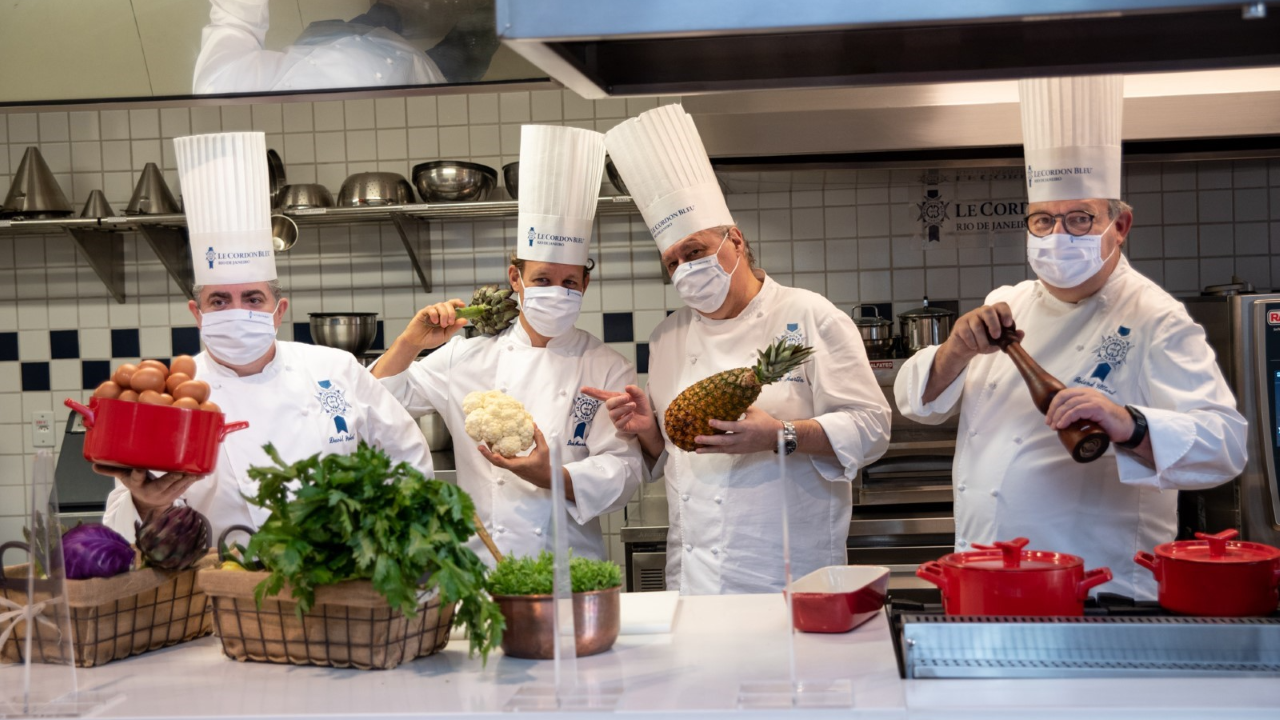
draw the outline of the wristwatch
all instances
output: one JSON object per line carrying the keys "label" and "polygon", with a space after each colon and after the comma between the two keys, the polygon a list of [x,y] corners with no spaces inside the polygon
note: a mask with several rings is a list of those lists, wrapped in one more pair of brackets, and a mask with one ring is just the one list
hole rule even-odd
{"label": "wristwatch", "polygon": [[[783,429],[783,436],[785,455],[789,455],[796,451],[798,445],[797,440],[797,434],[793,423],[786,421],[782,421]],[[775,447],[773,452],[777,453],[777,448]]]}
{"label": "wristwatch", "polygon": [[1134,449],[1141,445],[1148,434],[1148,424],[1145,415],[1132,406],[1126,404],[1125,408],[1133,419],[1134,423],[1134,429],[1130,438],[1123,442],[1117,442],[1116,446],[1127,449]]}

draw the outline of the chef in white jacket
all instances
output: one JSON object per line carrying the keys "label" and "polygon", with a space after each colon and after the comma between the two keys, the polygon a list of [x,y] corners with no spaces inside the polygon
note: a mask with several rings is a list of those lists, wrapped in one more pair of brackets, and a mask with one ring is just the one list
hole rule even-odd
{"label": "chef in white jacket", "polygon": [[[467,323],[453,314],[465,302],[455,300],[423,308],[372,370],[415,417],[438,412],[453,435],[459,485],[473,497],[479,516],[502,553],[526,557],[550,549],[551,504],[548,447],[553,432],[559,436],[569,514],[569,544],[576,556],[603,559],[607,556],[599,517],[623,507],[639,486],[645,471],[640,450],[634,438],[619,436],[599,401],[580,392],[583,385],[620,390],[638,378],[632,365],[593,335],[574,327],[589,280],[588,248],[604,164],[603,135],[578,128],[528,125],[521,132],[518,252],[507,272],[511,287],[520,294],[521,312],[517,322],[497,336],[447,340]],[[468,441],[462,404],[468,393],[496,389],[519,400],[537,423],[536,443],[528,455],[506,459]],[[439,348],[418,362],[412,362],[423,349]],[[490,555],[476,544],[477,553],[488,561]]]}
{"label": "chef in white jacket", "polygon": [[228,133],[178,138],[175,143],[189,229],[197,298],[189,303],[206,350],[196,355],[196,378],[211,384],[210,398],[230,421],[249,421],[249,428],[224,437],[213,474],[202,477],[179,474],[151,477],[144,469],[125,471],[97,466],[98,471],[118,477],[117,485],[108,498],[104,523],[132,539],[135,520],[181,500],[208,517],[216,536],[231,525],[260,526],[270,513],[243,499],[256,492],[256,483],[247,476],[249,468],[273,464],[261,447],[271,442],[287,463],[317,455],[351,453],[361,441],[383,448],[393,460],[406,462],[430,476],[433,470],[428,448],[417,424],[350,353],[331,348],[276,340],[276,333],[289,305],[277,281],[271,236],[265,141],[262,133]]}
{"label": "chef in white jacket", "polygon": [[[1024,536],[1032,548],[1082,555],[1088,567],[1109,566],[1115,579],[1097,589],[1152,600],[1157,589],[1152,574],[1131,561],[1135,553],[1175,539],[1177,490],[1209,488],[1235,478],[1244,467],[1246,421],[1237,411],[1202,329],[1190,319],[1183,305],[1131,267],[1121,251],[1134,221],[1129,207],[1120,201],[1121,76],[1023,80],[1020,85],[1024,141],[1029,187],[1027,258],[1039,279],[993,290],[983,306],[959,318],[946,343],[920,351],[903,366],[895,384],[896,401],[904,416],[929,425],[960,413],[954,472],[956,549]],[[1015,365],[986,338],[999,338],[1012,321],[1027,353],[1068,387],[1054,398],[1046,417],[1039,414]],[[1092,420],[1108,432],[1112,449],[1093,463],[1076,463],[1055,433],[1078,419]]]}
{"label": "chef in white jacket", "polygon": [[[606,144],[659,248],[663,260],[686,306],[667,317],[651,334],[648,393],[633,386],[621,394],[601,393],[619,429],[636,434],[648,455],[657,459],[665,473],[669,516],[667,584],[685,594],[772,592],[784,587],[782,508],[787,490],[792,571],[796,577],[827,565],[844,565],[852,504],[851,482],[860,467],[878,459],[888,447],[891,412],[869,366],[861,337],[849,316],[812,291],[781,286],[756,267],[747,242],[733,222],[692,119],[677,105],[666,105],[622,123],[607,133]],[[711,422],[722,434],[697,438],[701,446],[695,454],[675,448],[658,427],[669,404],[687,387],[717,372],[755,364],[757,351],[782,339],[815,348],[812,360],[767,387],[739,421]],[[778,431],[786,437],[787,483],[779,481],[776,453]]]}

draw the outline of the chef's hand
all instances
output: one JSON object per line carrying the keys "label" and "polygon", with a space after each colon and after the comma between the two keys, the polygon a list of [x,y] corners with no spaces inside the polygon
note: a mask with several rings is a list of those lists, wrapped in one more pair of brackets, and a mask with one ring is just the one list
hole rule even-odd
{"label": "chef's hand", "polygon": [[[551,485],[550,463],[548,445],[540,429],[535,426],[534,447],[528,455],[508,458],[493,452],[483,443],[478,446],[479,452],[493,465],[511,472],[526,481],[540,488],[550,489]],[[570,473],[566,470],[564,474],[564,483],[566,499],[574,501],[573,487]]]}
{"label": "chef's hand", "polygon": [[[945,344],[951,346],[949,350],[955,359],[966,363],[978,354],[987,354],[998,351],[999,347],[991,342],[987,335],[998,340],[1004,332],[1004,328],[1014,323],[1010,307],[1005,302],[999,302],[992,305],[984,305],[969,312],[958,318]],[[1019,341],[1025,336],[1021,330],[1016,330],[1016,337]]]}
{"label": "chef's hand", "polygon": [[181,498],[188,488],[204,476],[179,473],[168,473],[158,478],[151,478],[146,470],[130,469],[94,464],[93,471],[99,474],[116,478],[129,490],[140,517],[145,521],[151,514],[168,508]]}
{"label": "chef's hand", "polygon": [[419,311],[411,321],[400,337],[415,347],[425,350],[436,348],[448,341],[451,336],[467,324],[468,320],[456,317],[455,309],[467,306],[462,300],[456,298],[428,306]]}
{"label": "chef's hand", "polygon": [[587,396],[603,401],[611,420],[620,434],[637,437],[646,453],[655,458],[661,454],[663,443],[654,413],[647,395],[637,386],[627,385],[624,392],[614,392],[591,387],[582,387],[580,391]]}
{"label": "chef's hand", "polygon": [[1117,404],[1095,389],[1084,387],[1071,387],[1057,393],[1053,399],[1046,414],[1046,424],[1056,430],[1064,429],[1076,421],[1082,419],[1094,422],[1105,431],[1113,442],[1123,442],[1130,438],[1135,428],[1133,418],[1123,406]]}
{"label": "chef's hand", "polygon": [[782,422],[755,406],[751,406],[739,421],[724,421],[713,419],[709,421],[713,428],[729,434],[703,435],[695,437],[695,443],[699,445],[696,452],[700,454],[743,454],[776,450],[777,446],[777,432],[783,429]]}

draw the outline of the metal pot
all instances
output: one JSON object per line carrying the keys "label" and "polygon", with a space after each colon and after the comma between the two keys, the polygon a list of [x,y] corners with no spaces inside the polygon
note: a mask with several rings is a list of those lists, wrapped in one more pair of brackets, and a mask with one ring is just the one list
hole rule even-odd
{"label": "metal pot", "polygon": [[[894,340],[891,320],[878,316],[878,309],[873,305],[855,305],[851,310],[852,319],[860,334],[869,358],[880,358],[887,357],[891,352]],[[873,312],[872,316],[857,313],[860,308],[870,308]]]}
{"label": "metal pot", "polygon": [[942,592],[944,610],[947,615],[988,616],[1082,616],[1089,589],[1113,579],[1111,571],[1104,567],[1085,572],[1083,560],[1076,556],[1053,552],[1022,550],[1030,542],[1024,537],[1007,542],[997,542],[992,545],[973,545],[978,551],[948,554],[937,561],[924,562],[915,572],[918,577],[939,587]]}
{"label": "metal pot", "polygon": [[377,313],[309,313],[309,320],[312,339],[316,344],[348,351],[357,356],[361,355],[369,349],[376,337],[377,327]]}
{"label": "metal pot", "polygon": [[913,354],[928,346],[941,344],[948,338],[955,313],[945,309],[929,306],[927,295],[923,300],[923,306],[899,314],[901,334],[905,340],[907,353]]}
{"label": "metal pot", "polygon": [[492,168],[475,163],[459,161],[433,161],[415,165],[412,170],[413,182],[425,203],[484,201],[497,185],[497,173]]}
{"label": "metal pot", "polygon": [[317,208],[326,208],[333,207],[334,203],[333,197],[327,188],[320,184],[309,183],[286,185],[281,191],[279,208],[285,211],[293,211]]}
{"label": "metal pot", "polygon": [[517,161],[503,165],[502,171],[505,187],[510,197],[518,200],[519,184],[519,162]]}
{"label": "metal pot", "polygon": [[1172,612],[1186,615],[1220,617],[1248,617],[1265,616],[1275,612],[1280,601],[1280,549],[1260,543],[1237,541],[1238,531],[1232,529],[1215,534],[1196,533],[1196,540],[1170,542],[1157,546],[1154,554],[1139,551],[1134,558],[1135,562],[1151,571],[1158,583],[1158,599],[1162,607]]}
{"label": "metal pot", "polygon": [[339,207],[382,206],[390,206],[410,204],[414,203],[413,188],[400,174],[390,172],[364,172],[351,175],[344,181],[335,203]]}
{"label": "metal pot", "polygon": [[[531,659],[551,659],[554,655],[553,615],[555,611],[554,595],[498,596],[492,598],[498,605],[507,624],[501,643],[504,654],[511,657]],[[576,655],[580,658],[609,650],[616,641],[620,628],[620,587],[572,594],[574,618]]]}

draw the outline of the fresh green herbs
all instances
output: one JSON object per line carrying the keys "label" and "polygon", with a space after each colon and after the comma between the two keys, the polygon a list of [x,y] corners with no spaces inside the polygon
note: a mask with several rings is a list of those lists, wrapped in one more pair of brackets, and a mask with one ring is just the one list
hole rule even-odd
{"label": "fresh green herbs", "polygon": [[[553,555],[544,550],[536,558],[506,556],[489,575],[489,592],[496,596],[536,595],[553,593]],[[622,582],[620,567],[611,561],[573,557],[570,561],[570,578],[573,592],[587,592],[620,586]]]}
{"label": "fresh green herbs", "polygon": [[415,614],[420,591],[438,587],[443,604],[459,603],[454,625],[468,625],[471,649],[485,657],[500,641],[505,624],[497,605],[484,594],[486,566],[465,544],[474,531],[471,498],[456,486],[428,479],[406,463],[393,464],[385,453],[362,442],[351,455],[313,456],[288,466],[270,443],[264,448],[276,466],[249,469],[249,476],[258,483],[257,494],[245,498],[273,513],[251,539],[244,557],[256,557],[272,575],[255,588],[257,602],[280,592],[286,582],[291,586],[301,615],[314,605],[315,588],[348,580],[368,579],[389,604],[409,615]]}

